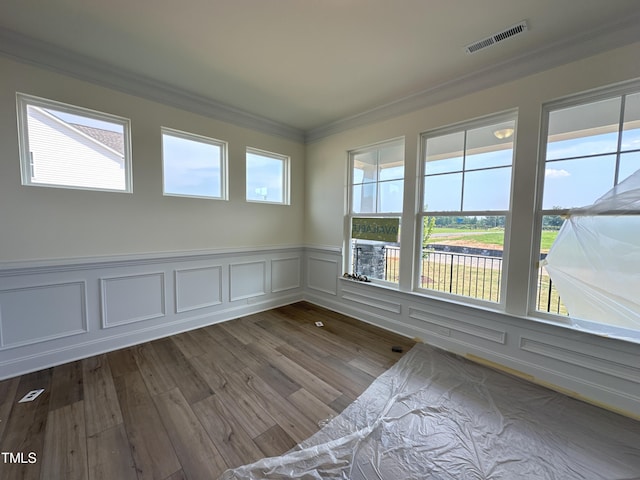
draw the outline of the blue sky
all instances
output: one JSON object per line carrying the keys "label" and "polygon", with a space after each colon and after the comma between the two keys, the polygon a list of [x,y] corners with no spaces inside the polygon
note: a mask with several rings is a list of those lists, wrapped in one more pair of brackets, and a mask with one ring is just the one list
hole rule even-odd
{"label": "blue sky", "polygon": [[[590,205],[614,186],[614,179],[616,158],[615,154],[606,155],[606,153],[616,151],[618,133],[610,133],[584,138],[560,141],[548,143],[547,158],[551,160],[546,162],[543,202],[543,209],[580,207]],[[621,154],[618,183],[640,168],[640,151]],[[624,130],[621,147],[623,151],[640,149],[640,129]],[[593,157],[564,160],[563,159],[590,155],[598,155]]]}
{"label": "blue sky", "polygon": [[283,203],[284,199],[283,183],[284,177],[284,161],[280,159],[274,158],[253,153],[247,151],[246,160],[246,196],[247,200],[261,201]]}
{"label": "blue sky", "polygon": [[165,134],[163,136],[164,184],[164,191],[169,194],[217,197],[221,197],[221,147],[219,146]]}
{"label": "blue sky", "polygon": [[[614,186],[616,155],[606,153],[617,150],[617,132],[548,143],[547,158],[551,160],[546,163],[544,185],[543,208],[548,209],[555,207],[570,208],[590,205]],[[467,168],[489,168],[485,170],[469,171],[465,173],[463,211],[483,210],[508,210],[511,179],[511,149],[506,149],[468,156],[466,160]],[[460,211],[462,187],[462,157],[452,157],[427,163],[426,175],[424,189],[424,201],[429,211]],[[402,181],[393,179],[402,179],[403,167],[386,168],[380,172],[379,195],[380,211],[402,212]],[[623,152],[620,157],[619,182],[640,168],[640,150],[640,136],[640,128],[624,130],[621,145]],[[362,206],[369,196],[371,203],[375,201],[375,184],[354,185],[353,205],[355,213],[369,213],[369,209],[362,212]],[[363,182],[362,170],[354,168],[354,183]]]}

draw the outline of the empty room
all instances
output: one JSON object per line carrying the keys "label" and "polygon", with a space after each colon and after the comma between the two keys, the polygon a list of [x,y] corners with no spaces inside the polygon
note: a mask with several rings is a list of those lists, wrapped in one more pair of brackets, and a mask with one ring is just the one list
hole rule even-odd
{"label": "empty room", "polygon": [[0,13],[0,479],[246,480],[253,479],[640,480],[640,3],[636,0],[456,0],[249,0],[100,2],[3,0]]}

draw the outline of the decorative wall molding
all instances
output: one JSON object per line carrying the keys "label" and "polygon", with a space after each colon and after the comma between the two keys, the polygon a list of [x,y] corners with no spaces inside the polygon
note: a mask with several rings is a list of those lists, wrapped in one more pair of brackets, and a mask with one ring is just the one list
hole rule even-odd
{"label": "decorative wall molding", "polygon": [[[619,341],[589,335],[545,322],[536,322],[446,302],[437,299],[373,285],[339,280],[342,256],[337,249],[292,247],[196,256],[189,252],[154,259],[152,253],[142,262],[103,261],[94,269],[82,264],[48,266],[40,270],[28,266],[21,272],[15,268],[10,275],[0,275],[0,379],[10,377],[288,304],[305,299],[311,302],[410,337],[420,338],[440,348],[519,372],[526,377],[622,412],[640,412],[640,373],[635,346]],[[26,309],[37,322],[24,324],[15,313]],[[114,312],[114,303],[124,301],[134,303]],[[280,290],[282,286],[299,284],[301,278],[306,280],[302,287]],[[191,295],[181,295],[192,286],[201,286]],[[162,303],[165,315],[146,319],[160,313]],[[160,300],[161,291],[173,293]],[[215,278],[220,278],[220,287],[216,287]],[[136,305],[138,295],[144,300]],[[259,296],[244,296],[262,292]],[[213,301],[219,295],[220,303]]]}
{"label": "decorative wall molding", "polygon": [[[65,338],[88,332],[87,319],[87,286],[85,281],[40,284],[23,287],[0,290],[0,348],[3,349],[29,345],[50,340]],[[47,311],[47,322],[41,322],[39,315],[41,311]]]}
{"label": "decorative wall molding", "polygon": [[18,61],[57,72],[99,85],[213,118],[239,126],[301,142],[313,142],[343,131],[404,114],[490,87],[638,41],[640,37],[637,26],[640,22],[640,13],[619,21],[602,25],[594,29],[480,70],[470,75],[459,77],[405,97],[307,131],[250,113],[207,97],[190,92],[148,77],[116,69],[90,58],[5,28],[0,28],[0,54]]}
{"label": "decorative wall molding", "polygon": [[439,333],[449,337],[452,330],[477,337],[479,339],[487,340],[501,344],[506,344],[506,332],[478,325],[477,324],[458,319],[450,318],[441,316],[428,311],[415,308],[410,308],[409,318],[425,322],[439,327]]}
{"label": "decorative wall molding", "polygon": [[266,256],[278,253],[285,253],[294,250],[301,250],[305,247],[298,245],[283,245],[281,246],[220,248],[215,249],[144,253],[120,255],[114,255],[37,260],[30,260],[0,263],[0,278],[4,277],[19,276],[30,274],[61,273],[71,271],[94,270],[104,268],[138,267],[145,265],[164,264],[168,262],[176,262],[195,261],[200,262],[213,261],[217,258],[251,256],[262,254]]}
{"label": "decorative wall molding", "polygon": [[5,28],[0,28],[0,54],[19,61],[67,75],[99,85],[195,113],[271,135],[275,135],[301,142],[304,138],[304,131],[261,116],[256,115],[207,97],[190,92],[145,76],[117,69],[89,57],[66,50],[49,43],[33,38]]}
{"label": "decorative wall molding", "polygon": [[341,289],[341,295],[343,299],[353,302],[368,306],[391,313],[399,315],[402,311],[402,305],[397,302],[392,302],[387,300],[383,300],[378,297],[343,287]]}
{"label": "decorative wall molding", "polygon": [[[588,334],[550,323],[456,303],[417,293],[403,291],[369,283],[359,283],[338,279],[337,268],[315,269],[308,270],[305,299],[310,302],[412,338],[419,339],[435,346],[468,358],[511,373],[618,412],[637,417],[640,410],[640,396],[638,388],[640,381],[640,369],[637,363],[637,345],[622,341]],[[307,254],[308,261],[320,261],[336,266],[342,261],[342,255],[334,251],[315,249]],[[368,302],[369,298],[379,304],[400,305],[400,313],[380,309]],[[316,288],[337,280],[337,296],[329,289]]]}
{"label": "decorative wall molding", "polygon": [[314,290],[336,296],[338,293],[337,288],[338,268],[339,262],[337,259],[325,258],[314,256],[307,256],[307,287]]}
{"label": "decorative wall molding", "polygon": [[100,278],[101,292],[101,298],[102,328],[110,328],[137,322],[155,319],[164,317],[166,312],[165,291],[165,277],[163,272],[148,273]]}
{"label": "decorative wall molding", "polygon": [[[6,378],[129,346],[303,300],[302,271],[304,247],[296,246],[197,252],[180,252],[108,257],[67,261],[25,262],[22,269],[15,263],[0,275],[0,343],[0,379]],[[14,312],[29,312],[32,323],[26,322]],[[272,278],[277,280],[271,287]]]}
{"label": "decorative wall molding", "polygon": [[271,293],[277,293],[287,291],[302,287],[301,280],[300,256],[295,257],[277,258],[271,260]]}
{"label": "decorative wall molding", "polygon": [[640,384],[640,367],[625,364],[571,349],[566,347],[529,338],[524,336],[520,338],[520,348],[523,350],[584,368],[607,375],[610,375]]}
{"label": "decorative wall molding", "polygon": [[222,268],[219,264],[214,266],[198,267],[179,269],[174,270],[175,278],[175,313],[182,313],[209,307],[220,305],[222,302]]}
{"label": "decorative wall molding", "polygon": [[362,112],[307,131],[305,137],[305,142],[310,143],[341,132],[392,118],[504,83],[571,62],[575,61],[636,42],[640,40],[640,32],[637,26],[640,22],[640,12],[623,20],[601,25],[595,29],[583,32],[575,36],[479,70],[472,74],[456,78],[430,88]]}
{"label": "decorative wall molding", "polygon": [[246,299],[248,299],[266,294],[266,261],[255,261],[253,262],[232,263],[229,267],[230,274],[229,289],[229,297],[231,302]]}

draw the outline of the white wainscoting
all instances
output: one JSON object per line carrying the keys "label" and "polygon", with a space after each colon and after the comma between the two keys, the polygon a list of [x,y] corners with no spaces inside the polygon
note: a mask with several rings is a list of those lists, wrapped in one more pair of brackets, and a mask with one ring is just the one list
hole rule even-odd
{"label": "white wainscoting", "polygon": [[230,301],[234,302],[239,300],[250,299],[254,297],[265,295],[267,290],[266,283],[266,261],[252,261],[250,262],[234,263],[230,264]]}
{"label": "white wainscoting", "polygon": [[307,262],[305,299],[310,302],[425,342],[472,359],[515,372],[534,381],[594,403],[640,419],[640,345],[589,334],[551,323],[511,316],[497,312],[448,302],[413,293],[400,292],[396,289],[339,278],[337,266],[342,264],[341,251],[333,248],[312,247],[307,250]]}
{"label": "white wainscoting", "polygon": [[218,265],[210,266],[175,270],[175,290],[176,306],[175,313],[181,313],[204,308],[216,306],[222,303],[222,266]]}
{"label": "white wainscoting", "polygon": [[120,348],[303,300],[303,247],[274,247],[270,248],[162,254],[33,263],[29,262],[0,265],[0,379],[6,378]]}
{"label": "white wainscoting", "polygon": [[424,296],[340,278],[342,261],[340,249],[316,247],[275,248],[138,256],[0,265],[0,379],[44,368],[302,300],[308,301],[459,354],[510,369],[541,383],[640,418],[640,345],[596,336],[551,324],[447,302]]}
{"label": "white wainscoting", "polygon": [[[21,346],[53,339],[76,335],[87,331],[86,286],[86,281],[75,281],[77,282],[41,284],[0,290],[0,347],[4,348]],[[43,311],[47,313],[47,321],[42,323],[40,315]]]}
{"label": "white wainscoting", "polygon": [[119,276],[100,279],[101,288],[102,328],[110,328],[126,324],[161,318],[165,316],[165,285],[163,272],[144,274]]}

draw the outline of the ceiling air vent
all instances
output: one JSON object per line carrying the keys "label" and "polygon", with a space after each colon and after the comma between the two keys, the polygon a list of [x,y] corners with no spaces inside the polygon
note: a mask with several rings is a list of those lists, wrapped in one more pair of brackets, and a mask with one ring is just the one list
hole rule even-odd
{"label": "ceiling air vent", "polygon": [[468,45],[464,48],[467,54],[472,54],[480,50],[491,46],[506,39],[523,33],[529,30],[526,20],[520,22],[517,24],[509,27],[488,37]]}

